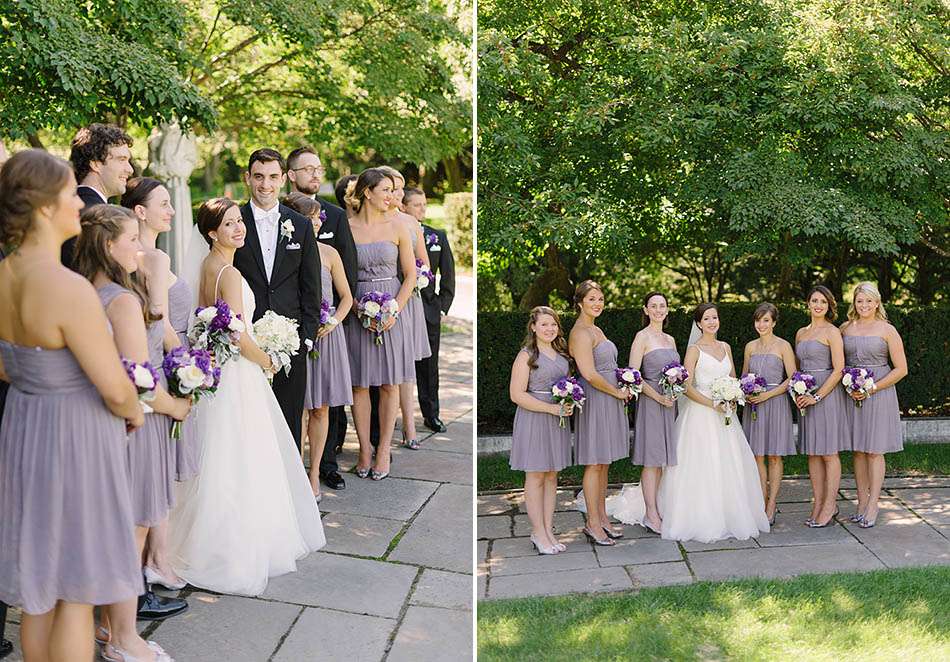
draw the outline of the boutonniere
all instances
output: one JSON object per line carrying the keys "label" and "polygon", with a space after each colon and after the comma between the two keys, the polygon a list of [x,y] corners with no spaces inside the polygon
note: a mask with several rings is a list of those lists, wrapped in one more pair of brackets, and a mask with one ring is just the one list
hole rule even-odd
{"label": "boutonniere", "polygon": [[294,225],[291,219],[285,219],[281,224],[280,228],[280,232],[281,236],[289,240],[292,238],[294,230]]}
{"label": "boutonniere", "polygon": [[426,246],[431,247],[437,245],[439,241],[438,235],[434,233],[426,233],[425,238]]}

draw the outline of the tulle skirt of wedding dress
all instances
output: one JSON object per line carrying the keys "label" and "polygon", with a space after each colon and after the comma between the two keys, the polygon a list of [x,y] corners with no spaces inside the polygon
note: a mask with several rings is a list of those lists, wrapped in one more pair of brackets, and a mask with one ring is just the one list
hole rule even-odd
{"label": "tulle skirt of wedding dress", "polygon": [[170,517],[169,542],[171,563],[176,572],[194,586],[229,594],[258,595],[264,592],[269,578],[296,570],[296,561],[326,544],[318,509],[301,458],[275,397],[260,367],[241,357],[224,366],[220,386],[214,397],[196,404],[196,428],[202,442],[199,474],[193,479],[180,484],[175,508]]}
{"label": "tulle skirt of wedding dress", "polygon": [[[677,465],[664,468],[659,490],[657,505],[663,520],[662,535],[664,539],[710,542],[730,538],[744,540],[769,530],[756,462],[746,440],[737,416],[733,414],[731,425],[726,426],[722,413],[694,402],[683,407],[682,403],[675,425]],[[607,514],[628,524],[641,524],[645,515],[645,506],[640,485],[626,485],[620,493],[607,500]]]}

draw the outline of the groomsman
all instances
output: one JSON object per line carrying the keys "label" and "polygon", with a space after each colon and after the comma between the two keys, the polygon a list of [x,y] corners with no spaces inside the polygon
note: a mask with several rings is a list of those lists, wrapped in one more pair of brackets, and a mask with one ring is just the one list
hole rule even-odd
{"label": "groomsman", "polygon": [[[70,158],[78,184],[77,193],[85,204],[83,210],[94,205],[107,203],[108,198],[122,195],[126,189],[126,182],[134,173],[131,163],[131,154],[132,138],[118,126],[95,123],[80,129],[72,140]],[[62,248],[61,258],[64,265],[71,267],[76,238],[71,238],[65,242]]]}
{"label": "groomsman", "polygon": [[421,189],[409,188],[404,191],[403,210],[421,222],[432,274],[441,274],[437,292],[435,279],[422,290],[421,294],[426,321],[427,333],[431,350],[431,356],[416,362],[416,373],[418,398],[425,426],[436,432],[443,432],[447,429],[439,416],[439,376],[438,359],[441,330],[441,317],[448,313],[454,297],[455,288],[454,260],[446,233],[425,224],[426,210],[426,196]]}
{"label": "groomsman", "polygon": [[[355,292],[358,271],[356,247],[344,209],[321,199],[320,203],[326,217],[322,224],[318,240],[335,248],[340,255],[351,292]],[[288,179],[292,190],[316,199],[326,171],[319,158],[312,148],[304,146],[293,150],[287,157]],[[340,474],[337,459],[337,448],[343,445],[348,423],[344,406],[329,408],[328,435],[319,469],[321,479],[330,489],[345,489],[345,481]],[[334,291],[334,305],[338,305],[339,299]]]}

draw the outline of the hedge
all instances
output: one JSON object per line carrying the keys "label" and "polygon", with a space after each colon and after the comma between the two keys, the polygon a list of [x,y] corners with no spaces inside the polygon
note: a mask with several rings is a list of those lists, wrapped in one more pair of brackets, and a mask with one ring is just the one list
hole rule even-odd
{"label": "hedge", "polygon": [[447,233],[457,267],[466,271],[471,271],[473,263],[473,239],[472,202],[473,194],[469,192],[445,194],[443,203]]}
{"label": "hedge", "polygon": [[[888,305],[888,317],[902,335],[910,373],[897,386],[902,415],[950,416],[950,305],[902,310]],[[477,328],[478,352],[477,385],[478,434],[510,433],[515,408],[508,396],[510,368],[524,335],[527,317],[524,312],[479,312]],[[726,303],[719,306],[721,326],[719,337],[731,346],[735,362],[740,370],[745,343],[757,337],[752,322],[755,303]],[[641,327],[641,309],[605,310],[597,323],[618,347],[618,361],[624,365],[634,335]],[[774,333],[792,342],[797,329],[809,323],[807,311],[801,306],[780,306],[780,319]],[[671,311],[667,331],[675,338],[681,354],[685,353],[685,344],[690,332],[691,311],[677,309]],[[576,320],[574,314],[561,314],[566,334]],[[839,309],[839,324],[845,314]]]}

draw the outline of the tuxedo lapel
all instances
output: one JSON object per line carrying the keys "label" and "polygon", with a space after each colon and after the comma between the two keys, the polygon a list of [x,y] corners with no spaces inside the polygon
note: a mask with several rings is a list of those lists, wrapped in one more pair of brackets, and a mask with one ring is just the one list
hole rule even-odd
{"label": "tuxedo lapel", "polygon": [[249,202],[240,208],[246,228],[246,242],[258,267],[263,280],[267,283],[267,277],[262,254],[260,240],[251,208]]}

